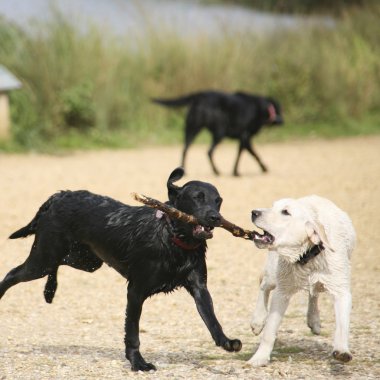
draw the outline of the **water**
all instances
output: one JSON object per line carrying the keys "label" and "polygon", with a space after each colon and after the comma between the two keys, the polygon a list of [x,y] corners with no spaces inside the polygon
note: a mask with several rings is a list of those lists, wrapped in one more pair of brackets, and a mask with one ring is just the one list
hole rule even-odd
{"label": "water", "polygon": [[332,19],[326,17],[322,18],[309,18],[287,15],[277,15],[251,10],[237,6],[219,5],[204,5],[195,0],[76,0],[0,0],[0,15],[28,30],[33,30],[34,21],[46,21],[52,17],[52,9],[55,7],[71,20],[79,25],[94,25],[118,35],[124,35],[130,33],[140,33],[148,28],[158,31],[163,28],[187,36],[205,35],[216,36],[229,31],[264,33],[271,30],[282,28],[300,28],[308,24],[322,24],[328,26],[334,25]]}

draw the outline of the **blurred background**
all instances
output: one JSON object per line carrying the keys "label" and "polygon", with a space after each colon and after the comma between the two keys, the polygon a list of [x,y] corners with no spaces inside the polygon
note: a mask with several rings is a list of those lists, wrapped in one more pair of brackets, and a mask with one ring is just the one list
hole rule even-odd
{"label": "blurred background", "polygon": [[[282,128],[266,130],[260,136],[261,141],[275,141],[298,138],[347,136],[380,133],[380,2],[360,0],[269,0],[214,1],[179,0],[0,0],[0,65],[21,84],[11,91],[6,91],[10,107],[10,134],[0,139],[0,151],[25,151],[32,150],[54,152],[70,149],[93,149],[103,147],[132,147],[182,143],[184,112],[170,112],[151,103],[150,97],[173,97],[189,92],[207,89],[230,91],[240,90],[277,98],[281,102],[286,125]],[[205,142],[209,137],[205,132],[198,139]]]}

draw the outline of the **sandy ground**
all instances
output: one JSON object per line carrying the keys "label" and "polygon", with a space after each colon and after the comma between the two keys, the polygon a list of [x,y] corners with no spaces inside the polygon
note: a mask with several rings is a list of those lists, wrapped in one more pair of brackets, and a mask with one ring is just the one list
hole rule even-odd
{"label": "sandy ground", "polygon": [[[331,299],[326,295],[321,297],[322,334],[318,337],[312,336],[305,323],[306,295],[302,293],[293,298],[280,329],[271,364],[259,369],[246,368],[245,363],[258,346],[259,338],[251,334],[249,321],[258,290],[258,279],[265,260],[265,251],[256,249],[252,243],[234,237],[222,229],[217,230],[208,250],[209,285],[217,315],[227,336],[243,340],[242,352],[230,354],[215,346],[197,312],[192,299],[184,290],[151,298],[145,303],[141,324],[141,350],[146,359],[156,364],[158,371],[154,373],[132,373],[124,357],[123,330],[126,295],[125,280],[110,268],[104,267],[92,274],[61,267],[59,275],[59,287],[53,305],[45,304],[42,295],[44,280],[20,284],[9,290],[0,302],[0,379],[113,379],[132,378],[155,379],[275,379],[279,378],[302,379],[380,379],[380,318],[380,260],[379,256],[380,236],[380,136],[325,141],[312,141],[261,145],[258,150],[270,169],[264,176],[248,155],[243,156],[241,168],[242,178],[230,176],[236,151],[235,145],[223,144],[216,152],[216,161],[224,175],[213,177],[207,161],[205,146],[195,146],[189,151],[187,180],[196,179],[212,182],[218,188],[224,199],[222,210],[225,217],[246,228],[251,228],[250,211],[255,207],[267,207],[274,200],[286,196],[297,197],[313,193],[328,197],[350,214],[357,230],[358,240],[352,263],[352,281],[353,303],[350,345],[355,360],[344,366],[331,359],[334,314]],[[29,222],[42,202],[52,193],[61,189],[88,189],[134,205],[129,193],[135,191],[166,200],[166,178],[179,161],[180,151],[179,147],[79,153],[58,157],[33,154],[25,155],[0,155],[0,277],[25,260],[32,242],[31,238],[9,242],[7,235]]]}

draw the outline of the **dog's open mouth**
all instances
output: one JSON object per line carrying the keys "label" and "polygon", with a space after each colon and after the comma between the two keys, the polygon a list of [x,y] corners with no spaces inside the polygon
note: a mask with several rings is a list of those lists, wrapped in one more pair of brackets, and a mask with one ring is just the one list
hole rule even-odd
{"label": "dog's open mouth", "polygon": [[273,243],[275,239],[273,235],[272,235],[268,232],[264,230],[262,234],[256,231],[254,233],[253,241],[258,248],[265,248]]}
{"label": "dog's open mouth", "polygon": [[213,233],[214,227],[207,226],[203,226],[198,224],[193,228],[193,236],[197,239],[209,239],[213,237]]}

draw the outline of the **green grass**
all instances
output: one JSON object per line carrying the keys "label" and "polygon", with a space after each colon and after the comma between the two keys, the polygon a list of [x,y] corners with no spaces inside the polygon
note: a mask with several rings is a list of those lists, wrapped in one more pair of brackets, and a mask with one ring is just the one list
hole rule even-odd
{"label": "green grass", "polygon": [[[180,37],[164,24],[159,31],[152,29],[144,35],[128,36],[117,38],[110,33],[91,27],[80,30],[56,11],[51,22],[38,25],[34,33],[26,34],[0,18],[0,61],[22,80],[23,88],[11,93],[12,140],[0,143],[0,149],[4,151],[19,151],[32,150],[52,152],[69,149],[119,148],[182,143],[184,111],[173,111],[150,103],[150,97],[170,97],[197,90],[213,88],[227,91],[242,90],[276,97],[281,103],[286,124],[282,128],[265,129],[258,138],[262,141],[278,141],[316,137],[329,138],[380,133],[380,42],[377,25],[380,14],[380,3],[370,7],[347,11],[341,15],[335,28],[304,27],[301,32],[283,31],[259,37],[254,34],[225,31],[217,40],[200,34],[192,38]],[[207,135],[203,134],[197,141],[209,141]],[[149,15],[145,19],[149,26]]]}
{"label": "green grass", "polygon": [[296,354],[302,352],[304,350],[297,346],[288,346],[286,347],[278,347],[273,350],[273,355],[276,357],[283,356],[287,356],[291,354]]}

